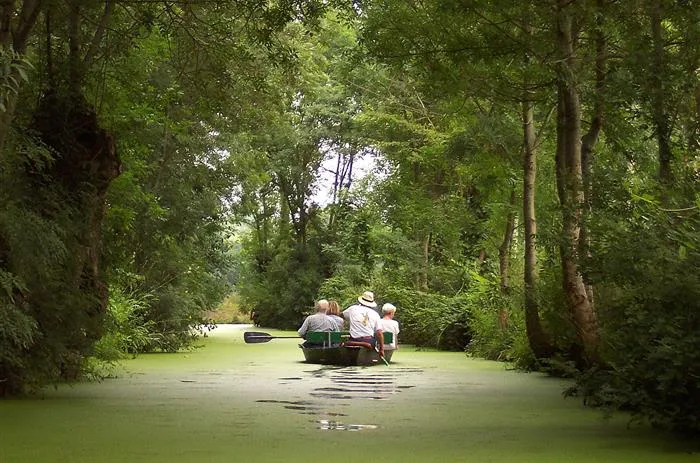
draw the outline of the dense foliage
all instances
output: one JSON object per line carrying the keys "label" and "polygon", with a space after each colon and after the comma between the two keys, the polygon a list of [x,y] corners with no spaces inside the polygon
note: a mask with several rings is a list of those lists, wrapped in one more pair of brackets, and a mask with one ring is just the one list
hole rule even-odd
{"label": "dense foliage", "polygon": [[589,404],[632,411],[636,417],[686,433],[700,433],[699,313],[700,115],[700,6],[694,1],[589,2],[554,0],[520,3],[369,0],[337,4],[307,0],[196,2],[24,1],[1,5],[0,53],[0,393],[13,393],[78,376],[92,354],[108,361],[145,351],[173,351],[188,346],[207,312],[234,291],[242,309],[266,327],[295,328],[320,296],[348,305],[366,288],[397,306],[403,342],[449,349],[578,378],[570,393],[580,393]]}

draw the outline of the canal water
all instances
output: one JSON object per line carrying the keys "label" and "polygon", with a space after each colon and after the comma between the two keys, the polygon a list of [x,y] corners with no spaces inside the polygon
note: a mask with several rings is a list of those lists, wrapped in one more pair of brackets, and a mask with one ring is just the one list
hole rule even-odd
{"label": "canal water", "polygon": [[125,362],[116,377],[99,382],[49,388],[36,397],[0,400],[0,462],[222,462],[231,463],[278,462],[282,463],[339,461],[422,462],[616,462],[651,463],[700,462],[690,443],[681,442],[643,426],[630,426],[625,415],[604,420],[598,411],[583,408],[577,400],[561,398],[565,381],[507,370],[503,364],[468,358],[463,354],[429,351],[406,347],[396,353],[391,366],[339,367],[306,364],[295,339],[275,339],[268,343],[245,345],[242,334],[246,326],[224,325],[209,333],[198,348],[184,353],[144,355]]}

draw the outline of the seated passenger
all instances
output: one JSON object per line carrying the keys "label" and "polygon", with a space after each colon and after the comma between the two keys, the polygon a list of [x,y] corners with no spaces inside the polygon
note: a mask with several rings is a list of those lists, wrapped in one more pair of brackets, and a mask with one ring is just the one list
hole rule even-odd
{"label": "seated passenger", "polygon": [[349,327],[350,341],[368,343],[376,347],[380,355],[384,356],[384,348],[383,333],[381,325],[381,320],[378,313],[374,309],[377,305],[374,301],[374,294],[369,291],[365,291],[358,299],[358,304],[353,305],[343,311],[343,317],[349,322]]}
{"label": "seated passenger", "polygon": [[[336,322],[326,314],[329,304],[327,300],[321,299],[316,304],[316,313],[308,316],[304,321],[298,332],[300,336],[306,339],[307,333],[313,331],[339,331]],[[305,341],[304,346],[308,347],[323,344],[313,344]]]}
{"label": "seated passenger", "polygon": [[391,344],[385,344],[385,350],[394,350],[398,349],[397,337],[400,331],[398,322],[393,319],[396,311],[396,307],[389,303],[387,303],[382,306],[382,311],[384,316],[381,321],[383,332],[390,332],[394,335]]}
{"label": "seated passenger", "polygon": [[339,331],[343,331],[345,321],[341,314],[341,309],[337,301],[331,300],[329,303],[329,308],[327,313],[329,317],[330,317],[336,322]]}

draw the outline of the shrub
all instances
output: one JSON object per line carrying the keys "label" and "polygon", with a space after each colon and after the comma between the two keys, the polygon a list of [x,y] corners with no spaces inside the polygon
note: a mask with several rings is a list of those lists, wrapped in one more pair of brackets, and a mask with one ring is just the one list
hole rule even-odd
{"label": "shrub", "polygon": [[575,387],[567,393],[582,395],[588,403],[613,409],[629,410],[637,420],[648,420],[655,425],[666,427],[682,433],[700,434],[700,283],[697,272],[700,267],[700,220],[697,211],[685,216],[674,214],[647,203],[636,205],[630,228],[610,227],[604,241],[598,243],[598,254],[594,264],[599,294],[599,313],[603,335],[605,366],[580,375]]}
{"label": "shrub", "polygon": [[145,296],[128,295],[117,289],[113,289],[110,295],[105,324],[105,335],[94,345],[94,356],[98,359],[105,361],[115,361],[141,352],[156,339],[155,334],[155,322],[151,320],[146,320],[145,315],[149,298]]}
{"label": "shrub", "polygon": [[513,362],[520,366],[528,366],[532,357],[529,347],[525,330],[524,314],[522,308],[521,294],[505,295],[501,290],[499,281],[495,278],[490,279],[475,274],[474,283],[469,290],[469,301],[472,338],[468,348],[470,354],[492,360]]}

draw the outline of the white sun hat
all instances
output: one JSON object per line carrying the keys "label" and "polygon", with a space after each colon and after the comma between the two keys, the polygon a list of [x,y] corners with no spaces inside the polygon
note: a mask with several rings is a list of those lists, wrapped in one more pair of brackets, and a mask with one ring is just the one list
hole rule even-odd
{"label": "white sun hat", "polygon": [[361,304],[371,308],[375,308],[377,305],[374,301],[374,293],[370,291],[366,291],[361,295],[363,296],[358,297],[358,302]]}

